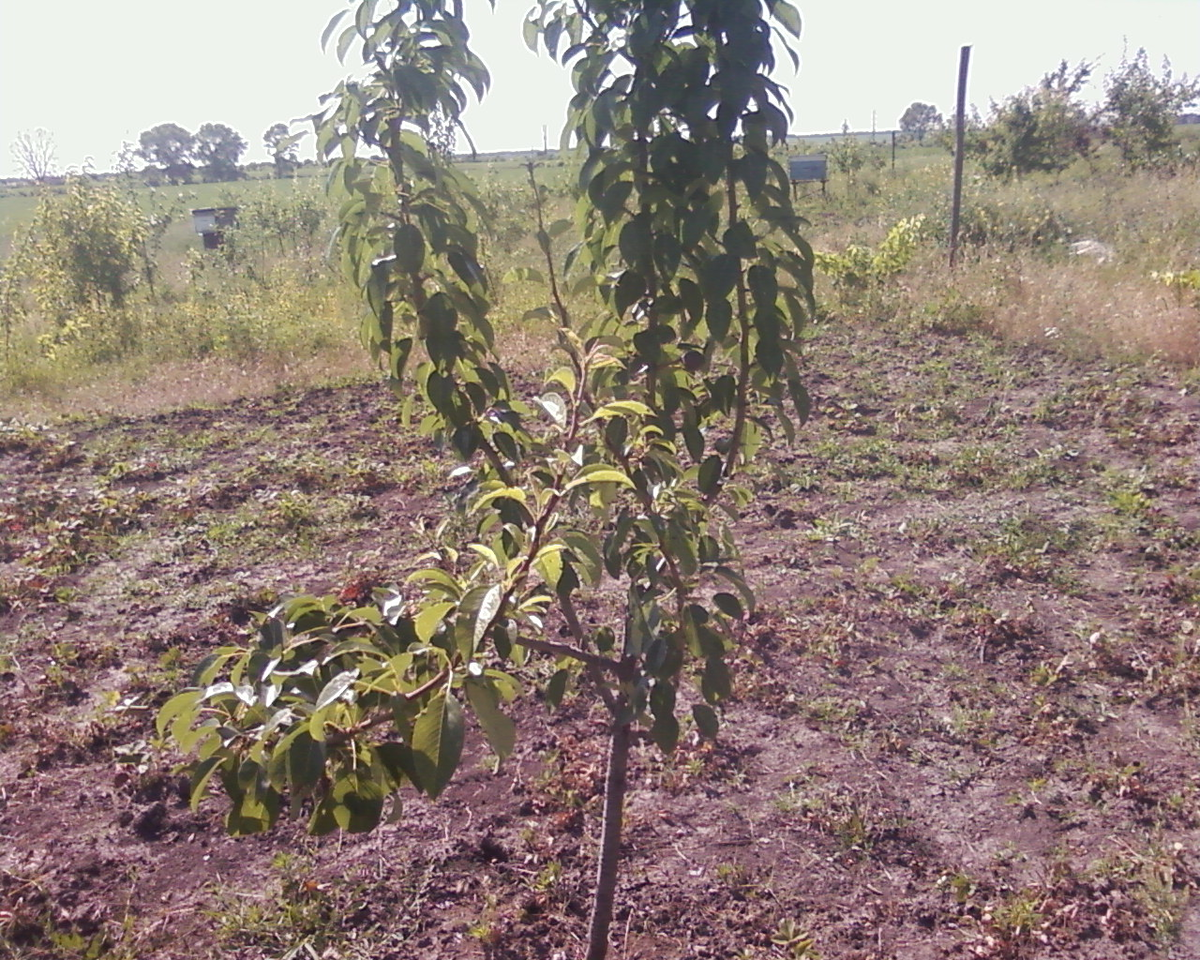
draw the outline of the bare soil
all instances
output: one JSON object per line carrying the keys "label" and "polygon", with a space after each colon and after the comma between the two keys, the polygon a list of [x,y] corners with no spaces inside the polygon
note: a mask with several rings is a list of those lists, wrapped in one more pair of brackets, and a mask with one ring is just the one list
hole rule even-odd
{"label": "bare soil", "polygon": [[[859,326],[827,326],[812,345],[809,381],[816,412],[794,448],[778,443],[755,460],[750,478],[759,496],[740,524],[747,573],[760,598],[734,661],[735,695],[715,744],[690,735],[673,756],[636,751],[612,955],[618,958],[1055,958],[1200,958],[1200,511],[1197,454],[1200,405],[1180,377],[1152,366],[1085,361],[995,342]],[[603,774],[603,715],[582,693],[551,714],[533,693],[520,702],[518,753],[495,773],[477,735],[462,774],[437,804],[406,796],[402,818],[371,835],[310,840],[292,823],[264,837],[227,839],[219,797],[190,811],[175,757],[155,742],[152,715],[209,647],[244,636],[251,614],[291,591],[354,592],[402,578],[454,505],[445,460],[400,425],[385,390],[359,382],[146,416],[0,425],[0,958],[576,958],[585,929]]]}

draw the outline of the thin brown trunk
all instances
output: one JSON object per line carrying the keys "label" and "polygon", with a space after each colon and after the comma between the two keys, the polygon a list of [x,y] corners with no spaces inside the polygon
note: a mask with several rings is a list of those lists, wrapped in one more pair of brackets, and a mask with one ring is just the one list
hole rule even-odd
{"label": "thin brown trunk", "polygon": [[602,960],[606,957],[617,882],[623,824],[623,808],[627,785],[627,769],[632,730],[630,723],[616,723],[612,729],[606,783],[601,844],[586,960]]}

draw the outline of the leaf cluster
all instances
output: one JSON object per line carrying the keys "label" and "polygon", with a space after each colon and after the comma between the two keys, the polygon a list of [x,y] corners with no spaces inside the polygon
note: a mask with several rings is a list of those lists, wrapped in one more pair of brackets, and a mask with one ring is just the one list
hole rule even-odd
{"label": "leaf cluster", "polygon": [[[530,168],[540,266],[522,274],[546,283],[544,314],[558,327],[558,359],[537,392],[516,392],[494,349],[489,283],[477,234],[483,208],[472,182],[427,143],[439,116],[457,121],[470,93],[483,96],[489,76],[470,48],[459,4],[446,0],[361,1],[332,22],[325,35],[343,57],[357,46],[370,76],[341,84],[313,119],[320,153],[332,161],[328,189],[339,201],[341,262],[367,304],[364,340],[403,404],[404,420],[458,455],[468,541],[440,544],[403,586],[361,610],[303,597],[268,616],[250,646],[223,651],[160,715],[161,731],[199,754],[193,796],[218,778],[235,803],[228,826],[242,832],[269,827],[286,801],[305,809],[312,829],[367,829],[382,816],[384,797],[406,782],[433,796],[442,790],[460,757],[465,715],[474,715],[498,756],[511,751],[515,729],[501,708],[518,690],[511,673],[547,678],[542,695],[552,707],[578,684],[603,700],[615,727],[638,727],[664,751],[676,746],[685,716],[711,737],[732,687],[725,658],[754,599],[741,574],[730,524],[749,497],[734,477],[772,429],[790,436],[809,408],[800,373],[800,330],[811,313],[813,256],[790,204],[788,174],[770,155],[790,119],[782,90],[768,75],[800,18],[784,0],[540,3],[529,16],[525,38],[571,68],[575,90],[565,135],[580,152],[575,228],[582,241],[563,256],[557,248],[572,224],[544,220],[544,193]],[[623,596],[608,623],[583,622],[581,598]],[[595,308],[582,317],[567,307],[590,295]]]}
{"label": "leaf cluster", "polygon": [[858,289],[881,285],[907,267],[916,251],[923,234],[925,219],[924,214],[898,221],[875,250],[861,244],[851,243],[840,253],[830,253],[818,251],[814,254],[817,268],[829,276],[836,287]]}

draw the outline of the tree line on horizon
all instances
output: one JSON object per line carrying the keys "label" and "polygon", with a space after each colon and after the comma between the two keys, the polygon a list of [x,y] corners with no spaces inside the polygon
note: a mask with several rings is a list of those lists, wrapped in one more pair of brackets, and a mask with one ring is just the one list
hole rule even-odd
{"label": "tree line on horizon", "polygon": [[[1080,97],[1095,67],[1085,60],[1072,67],[1065,59],[1034,85],[997,103],[993,100],[986,123],[976,112],[966,119],[966,155],[975,157],[986,174],[1006,179],[1038,171],[1058,173],[1078,158],[1090,156],[1104,143],[1112,143],[1125,167],[1169,169],[1185,159],[1174,127],[1188,116],[1183,111],[1200,99],[1200,81],[1184,75],[1176,79],[1166,58],[1159,73],[1152,71],[1144,48],[1131,58],[1124,57],[1117,69],[1105,78],[1104,99],[1092,109]],[[934,105],[914,101],[898,120],[901,131],[920,143],[932,133],[953,150],[954,116],[947,121]]]}
{"label": "tree line on horizon", "polygon": [[[228,125],[217,123],[205,123],[193,134],[176,123],[164,123],[143,131],[134,154],[160,173],[172,184],[188,183],[198,170],[205,182],[219,182],[239,179],[243,174],[238,162],[247,147],[246,141]],[[301,136],[291,134],[286,123],[275,123],[263,133],[263,142],[271,154],[276,177],[291,176],[297,166],[296,145]]]}
{"label": "tree line on horizon", "polygon": [[[245,173],[240,161],[248,145],[242,135],[224,123],[204,123],[194,134],[176,123],[162,123],[142,132],[137,145],[127,143],[119,155],[118,166],[123,171],[132,171],[138,159],[147,163],[142,172],[150,183],[165,182],[173,184],[190,183],[198,173],[204,182],[222,182],[240,179]],[[10,148],[14,162],[27,179],[42,184],[60,179],[56,164],[57,150],[53,135],[43,128],[18,133]],[[263,142],[271,155],[274,175],[278,178],[290,177],[299,165],[296,153],[301,134],[292,134],[286,123],[274,123],[263,133]]]}
{"label": "tree line on horizon", "polygon": [[[1103,142],[1115,145],[1123,165],[1133,168],[1167,168],[1184,159],[1174,126],[1197,116],[1183,112],[1200,98],[1200,81],[1184,75],[1176,80],[1166,58],[1158,75],[1150,68],[1144,48],[1131,59],[1124,56],[1119,67],[1106,77],[1104,100],[1091,109],[1079,97],[1093,72],[1093,64],[1083,61],[1072,67],[1065,60],[1034,85],[991,105],[986,122],[974,108],[966,121],[966,150],[990,176],[1009,178],[1037,171],[1058,172],[1079,157],[1091,156]],[[198,173],[206,183],[238,180],[245,174],[239,162],[248,145],[238,132],[222,123],[205,123],[194,133],[175,123],[161,123],[141,133],[138,145],[126,151],[127,160],[140,159],[148,165],[143,171],[151,182],[190,183]],[[52,135],[43,129],[21,132],[10,146],[13,158],[27,178],[41,184],[55,177],[55,145]],[[921,144],[931,135],[953,151],[954,116],[947,118],[932,104],[914,100],[897,121],[902,134]],[[270,153],[276,178],[291,177],[298,165],[296,147],[303,134],[292,134],[287,124],[275,123],[263,133],[263,142]],[[448,155],[453,152],[453,130],[435,137],[434,147]]]}

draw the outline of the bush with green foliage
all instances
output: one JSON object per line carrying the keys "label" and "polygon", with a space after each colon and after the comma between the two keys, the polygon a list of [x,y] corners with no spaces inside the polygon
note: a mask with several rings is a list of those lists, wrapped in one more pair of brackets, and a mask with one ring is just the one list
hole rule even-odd
{"label": "bush with green foliage", "polygon": [[826,151],[828,161],[834,170],[844,175],[849,183],[853,183],[859,172],[866,165],[866,152],[856,137],[847,135],[837,139],[831,140]]}
{"label": "bush with green foliage", "polygon": [[840,253],[814,252],[816,267],[830,278],[837,289],[865,289],[885,283],[907,267],[916,251],[924,231],[925,216],[919,215],[901,220],[892,227],[876,249],[852,242]]}
{"label": "bush with green foliage", "polygon": [[[562,260],[554,246],[561,225],[546,222],[544,190],[534,184],[534,210],[549,319],[557,326],[559,361],[533,396],[515,389],[497,354],[477,228],[482,209],[467,177],[427,146],[437,114],[458,119],[471,91],[482,97],[489,83],[455,0],[364,0],[328,28],[342,56],[357,47],[370,74],[339,85],[315,120],[319,153],[335,159],[330,183],[340,203],[342,262],[369,306],[368,344],[421,431],[459,454],[468,488],[467,544],[444,543],[408,581],[360,608],[312,597],[293,599],[263,617],[251,643],[215,651],[198,670],[197,685],[173,697],[159,713],[159,729],[199,756],[192,775],[195,802],[217,781],[229,798],[228,830],[244,834],[269,828],[287,808],[317,833],[374,828],[404,785],[436,798],[461,761],[466,717],[473,716],[500,758],[512,751],[517,730],[504,708],[526,684],[539,684],[553,706],[576,684],[608,709],[609,760],[600,855],[587,957],[598,960],[606,954],[616,884],[629,752],[642,739],[670,752],[689,721],[711,738],[732,685],[726,660],[754,597],[740,574],[730,522],[750,495],[733,478],[772,430],[789,435],[808,403],[798,372],[799,329],[811,312],[812,255],[791,206],[788,173],[771,155],[790,122],[784,92],[769,76],[783,34],[799,35],[799,14],[784,0],[589,0],[572,5],[542,0],[526,20],[525,39],[571,68],[575,88],[566,131],[581,145],[576,225],[583,241]],[[577,613],[584,597],[611,611],[597,627]],[[593,304],[576,311],[569,291]]]}
{"label": "bush with green foliage", "polygon": [[17,318],[33,313],[41,319],[43,348],[51,353],[58,346],[86,335],[103,341],[114,336],[124,339],[126,301],[146,269],[144,256],[151,225],[136,203],[115,187],[82,176],[70,179],[63,194],[43,193],[30,226],[15,239],[13,251],[0,272],[0,311],[8,334]]}
{"label": "bush with green foliage", "polygon": [[1123,58],[1120,66],[1105,79],[1105,99],[1102,109],[1106,135],[1118,147],[1123,163],[1133,168],[1167,166],[1180,159],[1180,141],[1174,130],[1180,111],[1200,98],[1200,80],[1190,80],[1186,75],[1175,81],[1169,62],[1164,61],[1161,75],[1156,76],[1150,68],[1145,50],[1140,48],[1133,59]]}
{"label": "bush with green foliage", "polygon": [[962,244],[1012,252],[1021,249],[1042,249],[1067,240],[1074,232],[1064,215],[1039,198],[1018,195],[1012,196],[989,196],[970,198],[963,206],[961,213],[959,239]]}
{"label": "bush with green foliage", "polygon": [[1005,179],[1038,171],[1055,172],[1063,170],[1078,157],[1087,155],[1092,148],[1093,125],[1087,111],[1076,98],[1091,72],[1090,64],[1081,63],[1072,69],[1064,60],[1057,69],[1043,77],[1039,84],[992,106],[990,121],[970,136],[967,143],[967,152],[975,156],[987,174]]}

